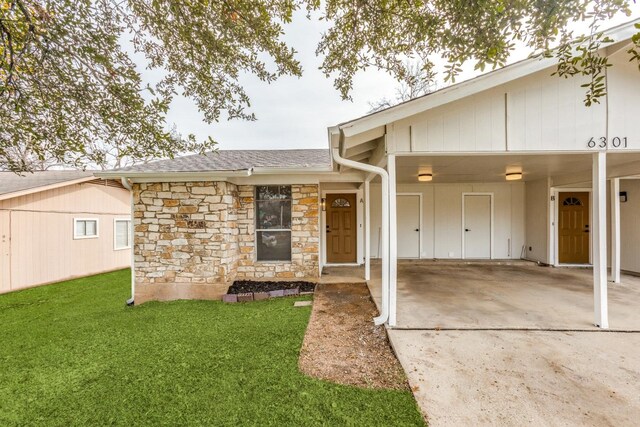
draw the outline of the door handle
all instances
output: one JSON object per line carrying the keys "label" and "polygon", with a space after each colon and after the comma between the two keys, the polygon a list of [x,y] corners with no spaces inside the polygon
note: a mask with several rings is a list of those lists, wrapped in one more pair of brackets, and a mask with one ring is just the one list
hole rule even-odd
{"label": "door handle", "polygon": [[417,232],[421,231],[419,229],[415,229],[416,233]]}
{"label": "door handle", "polygon": [[466,229],[465,227],[465,232],[467,232],[472,231],[470,229]]}

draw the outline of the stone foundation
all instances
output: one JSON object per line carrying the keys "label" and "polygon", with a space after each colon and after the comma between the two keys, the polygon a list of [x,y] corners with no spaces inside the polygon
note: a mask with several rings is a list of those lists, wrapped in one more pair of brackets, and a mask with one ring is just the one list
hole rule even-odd
{"label": "stone foundation", "polygon": [[192,299],[218,299],[235,278],[250,279],[286,279],[295,278],[314,279],[318,278],[319,236],[318,185],[292,185],[292,260],[285,262],[256,262],[254,186],[239,186],[226,182],[185,182],[181,183],[166,183],[134,184],[134,246],[136,289],[136,303],[149,300]]}

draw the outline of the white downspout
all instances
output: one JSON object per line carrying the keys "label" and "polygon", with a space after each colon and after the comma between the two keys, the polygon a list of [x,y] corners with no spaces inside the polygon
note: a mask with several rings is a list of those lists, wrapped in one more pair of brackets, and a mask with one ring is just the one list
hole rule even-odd
{"label": "white downspout", "polygon": [[135,244],[134,213],[134,206],[133,193],[131,183],[127,178],[123,177],[122,176],[121,181],[122,185],[128,190],[130,191],[130,205],[131,217],[130,224],[130,238],[132,239],[130,252],[131,276],[131,297],[125,303],[130,306],[134,305],[135,289],[135,254]]}
{"label": "white downspout", "polygon": [[338,149],[333,147],[332,152],[334,161],[341,165],[358,170],[374,173],[381,176],[382,182],[382,233],[381,237],[382,275],[382,285],[381,312],[379,316],[374,319],[375,325],[381,325],[387,322],[389,317],[389,271],[390,269],[389,260],[389,177],[387,171],[382,168],[342,158]]}
{"label": "white downspout", "polygon": [[364,188],[365,210],[365,248],[365,280],[370,281],[370,253],[371,243],[370,220],[370,181],[365,179]]}

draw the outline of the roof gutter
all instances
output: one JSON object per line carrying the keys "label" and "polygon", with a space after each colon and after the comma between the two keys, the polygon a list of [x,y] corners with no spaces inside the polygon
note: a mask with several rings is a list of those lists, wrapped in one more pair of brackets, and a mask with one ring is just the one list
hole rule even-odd
{"label": "roof gutter", "polygon": [[[135,258],[134,253],[135,245],[130,243],[131,248],[130,251],[131,287],[131,297],[125,302],[129,306],[134,306],[135,290]],[[133,239],[135,234],[134,223],[134,202],[132,186],[130,181],[126,178],[122,176],[121,181],[122,185],[130,192],[130,208],[131,212],[130,227],[130,239]]]}
{"label": "roof gutter", "polygon": [[167,179],[176,178],[182,178],[187,177],[195,179],[218,180],[231,177],[243,177],[251,175],[251,169],[243,169],[245,170],[225,171],[206,171],[190,172],[182,171],[152,172],[117,171],[119,170],[100,172],[95,174],[96,177],[105,178],[119,178],[126,177],[130,179],[133,178],[148,178],[155,177]]}
{"label": "roof gutter", "polygon": [[[334,161],[343,166],[376,174],[380,176],[382,180],[382,206],[381,243],[380,241],[382,260],[382,295],[381,312],[379,316],[374,318],[375,325],[381,325],[387,322],[389,318],[389,283],[390,275],[389,230],[389,177],[387,171],[383,168],[346,159],[341,157],[339,147],[332,147],[332,156]],[[344,137],[342,131],[340,131],[340,145]]]}

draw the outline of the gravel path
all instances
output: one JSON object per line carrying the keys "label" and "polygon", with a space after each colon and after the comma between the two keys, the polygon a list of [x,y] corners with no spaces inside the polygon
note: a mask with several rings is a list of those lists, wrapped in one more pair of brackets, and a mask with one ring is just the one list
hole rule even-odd
{"label": "gravel path", "polygon": [[365,284],[321,284],[316,287],[311,317],[301,351],[299,363],[301,371],[314,377],[343,384],[372,388],[408,389],[408,384],[404,373],[389,344],[385,329],[374,325],[372,319],[378,314]]}

